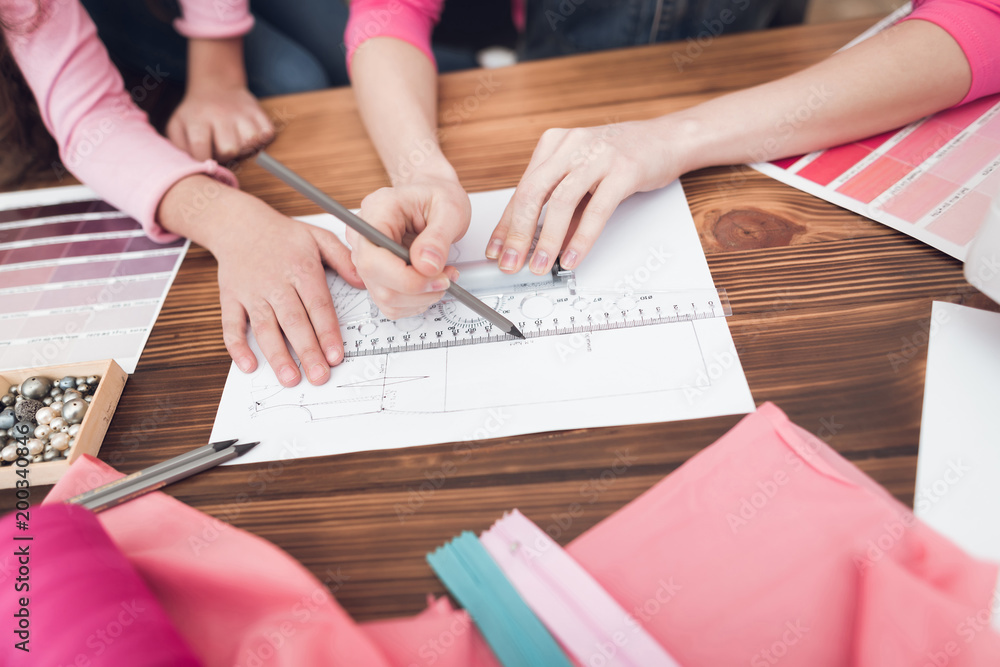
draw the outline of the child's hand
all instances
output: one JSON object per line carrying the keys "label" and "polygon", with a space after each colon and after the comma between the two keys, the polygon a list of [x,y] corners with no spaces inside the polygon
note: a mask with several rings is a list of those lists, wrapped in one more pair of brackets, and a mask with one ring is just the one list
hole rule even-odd
{"label": "child's hand", "polygon": [[[550,271],[557,257],[562,256],[562,266],[568,269],[575,268],[592,247],[610,216],[621,202],[633,193],[655,189],[668,184],[681,173],[671,159],[666,141],[657,136],[659,131],[655,120],[614,124],[590,128],[550,129],[543,134],[523,176],[491,237],[485,253],[488,258],[498,260],[501,271],[515,273],[524,265],[544,204],[548,204],[541,234],[529,264],[530,271],[540,275]],[[584,209],[574,230],[574,215],[582,204]]]}
{"label": "child's hand", "polygon": [[416,236],[409,246],[412,265],[408,266],[388,250],[378,248],[349,229],[346,237],[352,247],[352,259],[372,298],[384,315],[392,319],[398,319],[419,314],[438,301],[458,274],[454,267],[446,267],[447,258],[452,244],[463,236],[470,222],[471,206],[468,196],[456,180],[428,178],[420,181],[392,188],[383,188],[366,197],[361,206],[360,216],[370,224],[397,241],[407,245],[406,239]]}
{"label": "child's hand", "polygon": [[166,127],[167,135],[171,142],[198,160],[213,158],[222,163],[251,154],[265,147],[274,137],[274,129],[270,120],[251,93],[242,84],[227,87],[196,85],[192,82],[183,100],[171,117]]}

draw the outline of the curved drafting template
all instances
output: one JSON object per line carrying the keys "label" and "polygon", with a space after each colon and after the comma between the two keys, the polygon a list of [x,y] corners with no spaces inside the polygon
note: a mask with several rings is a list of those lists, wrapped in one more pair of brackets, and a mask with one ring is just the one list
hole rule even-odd
{"label": "curved drafting template", "polygon": [[[345,358],[322,387],[303,381],[294,388],[283,388],[250,339],[261,363],[252,375],[231,369],[212,433],[261,441],[261,445],[239,459],[239,463],[453,442],[457,465],[474,453],[484,439],[542,431],[693,418],[752,411],[754,405],[727,325],[728,300],[714,285],[679,182],[660,191],[633,196],[619,207],[593,251],[577,270],[539,277],[524,273],[499,278],[495,263],[467,261],[480,256],[513,190],[473,194],[473,220],[467,235],[456,246],[452,261],[461,255],[459,283],[511,319],[527,336],[521,341],[502,334],[456,301],[440,301],[421,316],[394,321],[383,317],[366,294],[331,274],[328,281],[344,337]],[[343,227],[327,215],[305,220],[341,233]]]}

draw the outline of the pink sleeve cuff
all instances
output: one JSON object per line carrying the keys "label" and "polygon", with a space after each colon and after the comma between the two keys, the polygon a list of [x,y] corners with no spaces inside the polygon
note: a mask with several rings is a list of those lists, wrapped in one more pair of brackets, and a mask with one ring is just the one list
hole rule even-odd
{"label": "pink sleeve cuff", "polygon": [[398,39],[412,45],[422,52],[431,62],[436,64],[431,48],[431,33],[440,16],[443,0],[354,0],[350,6],[350,14],[345,31],[345,44],[347,48],[347,59],[349,71],[355,51],[365,42],[373,37],[388,37]]}
{"label": "pink sleeve cuff", "polygon": [[997,37],[1000,33],[1000,0],[926,0],[922,2],[918,0],[912,13],[904,19],[919,19],[933,23],[949,33],[966,55],[972,74],[971,86],[962,104],[1000,91],[1000,42]]}
{"label": "pink sleeve cuff", "polygon": [[138,220],[149,238],[159,243],[169,243],[182,237],[165,230],[156,219],[157,210],[162,199],[170,188],[183,178],[197,174],[204,174],[215,179],[225,186],[238,187],[237,179],[231,171],[219,165],[213,159],[202,162],[195,162],[189,159],[188,164],[180,165],[171,170],[164,170],[150,185],[147,199],[140,210],[135,211]]}
{"label": "pink sleeve cuff", "polygon": [[247,0],[180,0],[182,17],[174,21],[174,27],[183,37],[201,39],[222,39],[242,36],[249,32],[255,21],[250,13]]}

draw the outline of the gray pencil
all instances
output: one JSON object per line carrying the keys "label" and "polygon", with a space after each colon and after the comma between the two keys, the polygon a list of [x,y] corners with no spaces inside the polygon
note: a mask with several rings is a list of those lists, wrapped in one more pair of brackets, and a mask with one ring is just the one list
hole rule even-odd
{"label": "gray pencil", "polygon": [[97,512],[114,507],[127,501],[208,469],[239,456],[256,446],[259,442],[238,444],[192,459],[185,463],[152,475],[145,475],[128,483],[117,486],[106,494],[78,504],[87,509]]}
{"label": "gray pencil", "polygon": [[233,439],[208,444],[188,451],[149,467],[90,490],[68,499],[67,503],[77,504],[90,503],[124,484],[131,484],[133,480],[162,473],[213,452],[220,451],[236,443],[238,439]]}
{"label": "gray pencil", "polygon": [[[409,249],[370,225],[358,216],[262,150],[257,156],[256,161],[265,169],[353,229],[377,247],[385,248],[410,265]],[[453,281],[447,292],[476,313],[512,336],[523,339],[524,335],[512,322]]]}

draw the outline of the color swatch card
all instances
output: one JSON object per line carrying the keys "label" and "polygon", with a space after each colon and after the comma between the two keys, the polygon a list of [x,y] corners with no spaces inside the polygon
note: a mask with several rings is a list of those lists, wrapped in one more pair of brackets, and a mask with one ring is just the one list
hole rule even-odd
{"label": "color swatch card", "polygon": [[[860,141],[800,156],[752,166],[766,175],[914,237],[960,260],[964,260],[968,246],[986,216],[992,199],[1000,195],[1000,95],[994,95],[943,111],[902,128]],[[853,44],[875,33],[892,20],[882,22],[857,39]],[[905,9],[888,18],[895,20]]]}
{"label": "color swatch card", "polygon": [[37,367],[114,358],[126,372],[132,373],[189,244],[183,240],[167,244],[158,244],[147,237],[138,222],[98,198],[88,187],[72,186],[0,195],[0,370]]}

